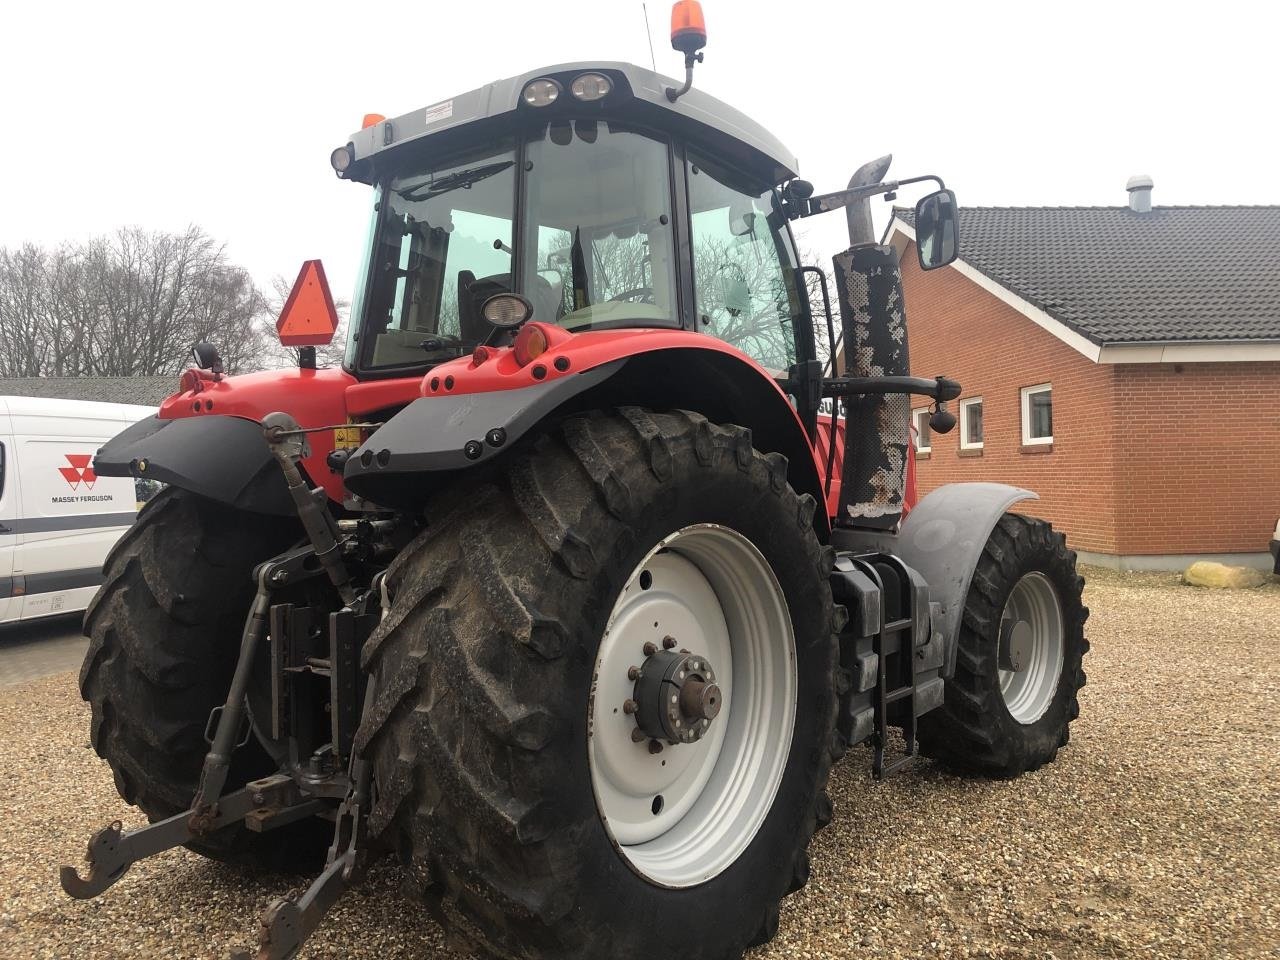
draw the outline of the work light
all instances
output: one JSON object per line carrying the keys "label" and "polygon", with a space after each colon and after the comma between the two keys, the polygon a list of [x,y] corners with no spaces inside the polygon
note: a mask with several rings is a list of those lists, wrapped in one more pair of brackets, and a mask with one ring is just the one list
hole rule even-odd
{"label": "work light", "polygon": [[354,159],[354,152],[351,144],[347,144],[334,150],[331,154],[331,164],[336,173],[340,176],[348,169]]}
{"label": "work light", "polygon": [[576,99],[586,102],[592,102],[600,100],[610,93],[612,85],[608,77],[598,73],[586,73],[575,78],[571,85],[571,93]]}
{"label": "work light", "polygon": [[549,106],[557,100],[561,91],[560,84],[554,80],[546,78],[530,81],[523,90],[522,96],[526,104],[535,107],[542,107]]}
{"label": "work light", "polygon": [[511,328],[519,326],[527,321],[533,312],[532,304],[522,296],[512,293],[499,293],[486,300],[482,307],[482,314],[489,323],[499,328]]}

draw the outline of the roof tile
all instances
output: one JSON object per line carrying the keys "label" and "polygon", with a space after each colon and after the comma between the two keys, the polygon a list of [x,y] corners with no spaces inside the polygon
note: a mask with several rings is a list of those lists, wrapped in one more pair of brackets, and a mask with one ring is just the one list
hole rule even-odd
{"label": "roof tile", "polygon": [[[1125,207],[962,207],[959,213],[962,260],[1096,343],[1244,340],[1280,340],[1280,206],[1157,206],[1148,213],[1136,213]],[[914,211],[895,207],[895,216],[913,227]]]}

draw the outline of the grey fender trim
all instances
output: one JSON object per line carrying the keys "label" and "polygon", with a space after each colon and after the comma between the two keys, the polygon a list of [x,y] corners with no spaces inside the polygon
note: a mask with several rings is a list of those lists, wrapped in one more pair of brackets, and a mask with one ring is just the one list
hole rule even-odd
{"label": "grey fender trim", "polygon": [[296,514],[282,474],[274,461],[258,423],[244,418],[220,415],[172,419],[146,418],[123,431],[100,448],[92,461],[95,472],[105,476],[131,476],[160,481],[251,512],[292,516]]}
{"label": "grey fender trim", "polygon": [[895,554],[923,576],[928,585],[930,601],[941,604],[941,629],[945,651],[944,676],[953,676],[962,614],[972,578],[984,547],[998,520],[1014,504],[1027,499],[1038,499],[1038,495],[1028,490],[997,483],[974,482],[945,485],[928,494],[910,512],[897,535],[840,529],[832,532],[832,545],[839,549],[873,549]]}

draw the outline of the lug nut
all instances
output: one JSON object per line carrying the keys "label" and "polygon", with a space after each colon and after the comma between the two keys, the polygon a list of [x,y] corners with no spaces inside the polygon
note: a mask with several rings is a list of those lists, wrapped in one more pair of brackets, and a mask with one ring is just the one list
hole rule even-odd
{"label": "lug nut", "polygon": [[647,735],[637,727],[631,731],[631,740],[635,743],[639,743],[647,739]]}
{"label": "lug nut", "polygon": [[651,641],[647,641],[643,647],[643,652],[646,657],[652,656],[658,652],[658,646]]}
{"label": "lug nut", "polygon": [[674,649],[677,643],[675,638],[669,635],[664,637],[662,643],[664,649],[669,650]]}
{"label": "lug nut", "polygon": [[629,715],[636,713],[638,709],[638,705],[636,701],[632,699],[627,699],[623,705],[623,712]]}
{"label": "lug nut", "polygon": [[648,747],[650,755],[655,755],[661,753],[663,749],[663,744],[657,740],[651,740]]}
{"label": "lug nut", "polygon": [[639,679],[641,672],[639,667],[635,666],[631,666],[628,671],[628,679],[632,681]]}

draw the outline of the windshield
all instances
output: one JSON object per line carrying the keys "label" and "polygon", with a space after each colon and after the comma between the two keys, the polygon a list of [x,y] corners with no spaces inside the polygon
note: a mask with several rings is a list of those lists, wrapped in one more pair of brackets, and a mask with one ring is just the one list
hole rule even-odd
{"label": "windshield", "polygon": [[423,168],[392,180],[378,195],[386,209],[378,219],[366,289],[358,299],[365,304],[362,355],[366,366],[389,367],[439,362],[466,354],[487,338],[492,328],[481,316],[481,307],[488,296],[511,289],[513,215],[515,191],[515,150],[509,146],[500,151],[488,150],[445,165]]}
{"label": "windshield", "polygon": [[577,330],[629,324],[676,325],[668,145],[604,120],[554,121],[526,146],[527,194],[524,224],[525,253],[521,288],[535,305],[534,318]]}
{"label": "windshield", "polygon": [[[535,319],[577,331],[624,325],[678,326],[669,144],[607,120],[557,120],[537,130],[518,153],[512,142],[444,163],[420,166],[379,186],[369,261],[354,302],[361,329],[353,330],[348,357],[364,369],[421,366],[463,356],[495,333],[482,316],[483,303],[496,293],[515,290],[532,301]],[[518,174],[522,177],[523,213],[518,233],[513,226]]]}

